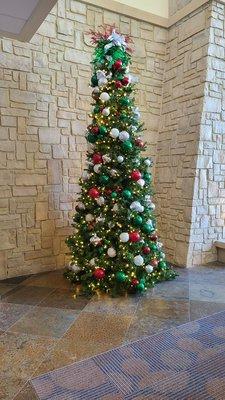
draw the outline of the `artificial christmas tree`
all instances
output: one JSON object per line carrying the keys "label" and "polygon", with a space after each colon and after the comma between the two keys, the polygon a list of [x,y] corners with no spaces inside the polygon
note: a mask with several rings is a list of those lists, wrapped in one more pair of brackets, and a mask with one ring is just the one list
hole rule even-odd
{"label": "artificial christmas tree", "polygon": [[65,275],[73,283],[81,283],[84,292],[91,293],[98,291],[107,292],[114,295],[126,292],[135,293],[144,291],[159,281],[175,278],[176,274],[167,263],[157,235],[152,199],[151,184],[152,176],[150,172],[151,162],[149,158],[140,156],[141,151],[145,150],[145,145],[140,136],[143,127],[140,121],[140,113],[135,104],[133,93],[136,80],[129,72],[131,57],[129,46],[130,39],[119,34],[113,28],[104,32],[92,33],[92,38],[96,46],[93,58],[93,74],[91,81],[93,102],[92,121],[88,127],[86,136],[90,146],[87,156],[88,167],[80,181],[81,187],[81,193],[74,218],[75,234],[67,239],[67,243],[71,251],[72,257],[71,263]]}

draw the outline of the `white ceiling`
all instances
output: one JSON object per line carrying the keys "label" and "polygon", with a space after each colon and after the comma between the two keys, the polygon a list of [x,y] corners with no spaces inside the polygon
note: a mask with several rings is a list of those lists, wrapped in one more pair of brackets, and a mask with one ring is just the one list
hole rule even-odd
{"label": "white ceiling", "polygon": [[6,36],[24,41],[29,41],[38,28],[57,1],[58,0],[0,0],[0,35]]}

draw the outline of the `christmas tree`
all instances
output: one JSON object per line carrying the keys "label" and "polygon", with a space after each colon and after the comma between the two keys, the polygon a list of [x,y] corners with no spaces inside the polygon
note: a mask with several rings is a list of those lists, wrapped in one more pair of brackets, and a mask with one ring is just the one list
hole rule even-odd
{"label": "christmas tree", "polygon": [[122,36],[111,27],[103,32],[92,32],[92,39],[96,46],[93,57],[93,74],[91,80],[93,102],[92,121],[87,130],[86,137],[90,148],[87,154],[87,169],[80,180],[81,192],[74,219],[75,233],[67,239],[67,244],[70,248],[72,257],[70,265],[65,274],[72,283],[80,283],[85,293],[106,292],[114,295],[126,292],[132,293],[143,292],[156,283],[163,280],[173,279],[176,275],[167,262],[157,235],[151,185],[152,177],[150,169],[152,163],[149,158],[141,156],[141,152],[145,150],[146,146],[140,136],[143,126],[140,121],[140,111],[135,107],[134,90],[136,79],[129,72],[129,66],[131,59],[130,38]]}

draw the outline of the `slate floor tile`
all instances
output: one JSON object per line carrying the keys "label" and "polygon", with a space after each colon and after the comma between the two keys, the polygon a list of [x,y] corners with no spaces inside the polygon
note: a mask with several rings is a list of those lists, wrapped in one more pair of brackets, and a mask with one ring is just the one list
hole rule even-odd
{"label": "slate floor tile", "polygon": [[52,337],[58,338],[62,336],[68,329],[73,323],[77,317],[76,311],[72,310],[68,310],[60,309],[45,307],[35,307],[26,315],[22,318],[12,327],[11,331],[15,332],[19,332],[27,334],[34,335]]}
{"label": "slate floor tile", "polygon": [[190,303],[190,320],[192,320],[192,321],[215,313],[218,312],[225,310],[225,303],[218,303],[203,301],[191,300]]}
{"label": "slate floor tile", "polygon": [[69,289],[71,288],[71,284],[68,280],[64,278],[62,270],[56,270],[58,271],[49,272],[32,276],[27,279],[26,280],[23,284],[29,286],[37,286],[53,288],[60,288]]}
{"label": "slate floor tile", "polygon": [[23,387],[25,383],[32,375],[44,356],[56,343],[54,339],[33,337],[29,335],[20,334],[9,332],[7,332],[0,336],[0,343],[1,359],[0,368],[1,382],[0,389],[4,395],[1,399],[7,400],[11,400],[19,391]]}
{"label": "slate floor tile", "polygon": [[26,305],[14,304],[2,302],[0,304],[0,329],[2,330],[6,330],[27,313],[32,310],[32,306]]}
{"label": "slate floor tile", "polygon": [[67,309],[81,310],[88,304],[89,300],[90,299],[84,296],[74,296],[74,290],[70,289],[56,289],[38,305],[40,306]]}
{"label": "slate floor tile", "polygon": [[82,312],[76,322],[68,331],[64,336],[64,339],[68,339],[71,338],[75,340],[81,340],[84,342],[88,343],[89,341],[93,343],[98,342],[112,343],[116,346],[120,344],[124,338],[132,320],[132,316],[125,316],[117,315],[116,317],[112,314],[100,314],[96,313]]}
{"label": "slate floor tile", "polygon": [[0,299],[1,299],[8,293],[17,287],[17,285],[8,284],[2,283],[0,283]]}
{"label": "slate floor tile", "polygon": [[36,397],[35,391],[31,384],[29,383],[27,383],[23,389],[18,393],[17,394],[13,399],[14,400],[38,400],[37,395]]}
{"label": "slate floor tile", "polygon": [[39,303],[51,293],[54,289],[51,289],[47,287],[17,286],[14,290],[8,293],[4,296],[4,302],[10,303],[23,304],[31,305],[35,305]]}
{"label": "slate floor tile", "polygon": [[116,298],[112,298],[106,295],[102,295],[98,297],[96,296],[91,299],[85,309],[85,312],[102,313],[107,313],[117,315],[133,315],[135,312],[137,308],[138,304],[140,300],[140,296],[120,297]]}
{"label": "slate floor tile", "polygon": [[191,283],[190,286],[190,300],[204,301],[218,303],[225,303],[225,294],[224,285],[217,285],[213,283]]}

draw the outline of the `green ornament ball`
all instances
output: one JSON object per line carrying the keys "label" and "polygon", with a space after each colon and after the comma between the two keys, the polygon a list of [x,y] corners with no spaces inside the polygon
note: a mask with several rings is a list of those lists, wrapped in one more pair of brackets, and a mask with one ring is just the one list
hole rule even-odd
{"label": "green ornament ball", "polygon": [[100,112],[100,107],[97,105],[96,105],[93,110],[95,114]]}
{"label": "green ornament ball", "polygon": [[103,125],[99,127],[99,132],[101,135],[105,135],[107,132],[107,127]]}
{"label": "green ornament ball", "polygon": [[104,253],[104,249],[105,248],[101,247],[99,248],[98,249],[98,254],[101,255]]}
{"label": "green ornament ball", "polygon": [[120,100],[120,104],[123,106],[127,106],[130,105],[130,99],[127,97],[122,97]]}
{"label": "green ornament ball", "polygon": [[137,291],[142,292],[145,290],[145,284],[141,282],[137,285],[136,289],[137,287]]}
{"label": "green ornament ball", "polygon": [[125,273],[121,271],[118,271],[116,274],[116,280],[121,283],[126,281],[127,277]]}
{"label": "green ornament ball", "polygon": [[121,121],[125,121],[128,120],[128,115],[125,113],[121,113],[120,115],[120,119]]}
{"label": "green ornament ball", "polygon": [[116,192],[112,192],[111,195],[112,200],[113,199],[117,198],[118,194]]}
{"label": "green ornament ball", "polygon": [[144,223],[142,229],[144,233],[149,234],[153,232],[154,231],[154,227],[150,224],[145,223],[145,225]]}
{"label": "green ornament ball", "polygon": [[95,143],[97,139],[96,135],[90,134],[88,134],[87,139],[88,142],[91,143]]}
{"label": "green ornament ball", "polygon": [[147,182],[151,182],[152,178],[152,175],[151,174],[146,172],[146,173],[143,174],[143,179]]}
{"label": "green ornament ball", "polygon": [[122,148],[126,151],[130,151],[131,150],[133,146],[131,142],[132,141],[127,140],[122,143]]}
{"label": "green ornament ball", "polygon": [[143,222],[143,218],[141,216],[137,216],[134,218],[134,222],[135,226],[141,226]]}
{"label": "green ornament ball", "polygon": [[130,190],[126,189],[124,189],[122,193],[123,197],[128,200],[132,198],[132,192]]}
{"label": "green ornament ball", "polygon": [[158,248],[156,244],[154,243],[150,243],[149,246],[153,252],[158,250]]}
{"label": "green ornament ball", "polygon": [[98,84],[98,80],[96,75],[93,75],[91,79],[91,83],[93,86],[97,86]]}
{"label": "green ornament ball", "polygon": [[101,175],[99,179],[100,183],[103,184],[107,184],[109,180],[110,179],[108,175]]}
{"label": "green ornament ball", "polygon": [[159,261],[158,266],[158,267],[163,270],[167,268],[167,263],[164,261]]}

